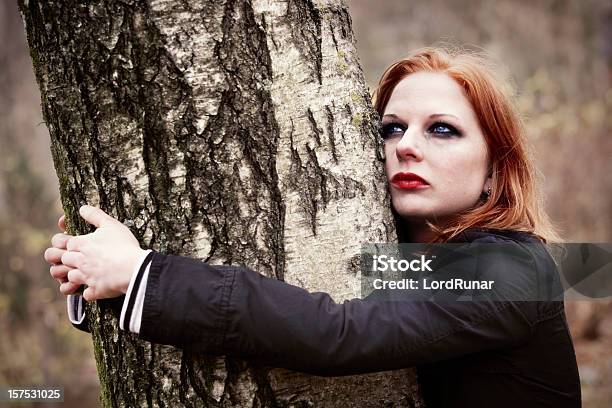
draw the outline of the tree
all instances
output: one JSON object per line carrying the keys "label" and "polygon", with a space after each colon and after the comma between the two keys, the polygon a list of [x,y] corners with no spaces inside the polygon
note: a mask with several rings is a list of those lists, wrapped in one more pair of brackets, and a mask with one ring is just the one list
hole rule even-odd
{"label": "tree", "polygon": [[[206,262],[240,264],[271,277],[330,294],[338,301],[358,296],[358,259],[361,243],[394,240],[395,233],[382,166],[382,152],[376,122],[354,46],[350,17],[341,1],[313,2],[309,0],[265,1],[136,1],[46,2],[19,0],[41,96],[43,114],[52,139],[52,153],[60,184],[60,192],[71,233],[88,233],[88,227],[79,220],[77,209],[84,203],[99,205],[129,226],[144,247],[200,258]],[[139,341],[136,336],[122,332],[103,301],[87,305],[97,322],[91,326],[104,406],[290,406],[347,406],[358,399],[360,405],[418,405],[414,373],[409,370],[336,378],[315,377],[280,369],[252,366],[241,360],[186,353],[179,349]]]}

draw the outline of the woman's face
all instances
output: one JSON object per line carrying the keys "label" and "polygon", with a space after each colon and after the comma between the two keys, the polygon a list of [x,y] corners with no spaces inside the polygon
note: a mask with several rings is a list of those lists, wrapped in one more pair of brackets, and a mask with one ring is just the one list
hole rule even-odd
{"label": "woman's face", "polygon": [[390,187],[393,206],[403,219],[416,221],[426,219],[442,227],[459,212],[475,206],[482,192],[489,188],[487,146],[474,111],[459,85],[448,75],[440,73],[419,72],[407,76],[396,85],[386,106],[382,121],[386,157],[385,168]]}

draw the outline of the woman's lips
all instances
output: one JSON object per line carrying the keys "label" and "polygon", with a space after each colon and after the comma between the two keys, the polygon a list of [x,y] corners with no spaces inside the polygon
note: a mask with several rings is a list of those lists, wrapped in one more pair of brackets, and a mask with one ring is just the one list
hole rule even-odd
{"label": "woman's lips", "polygon": [[411,190],[427,188],[429,185],[426,181],[419,176],[413,173],[405,173],[401,172],[396,174],[395,174],[391,180],[391,184],[400,189],[407,190]]}
{"label": "woman's lips", "polygon": [[421,181],[417,180],[396,180],[398,181],[393,181],[391,184],[400,189],[407,190],[421,189],[429,187],[429,185]]}

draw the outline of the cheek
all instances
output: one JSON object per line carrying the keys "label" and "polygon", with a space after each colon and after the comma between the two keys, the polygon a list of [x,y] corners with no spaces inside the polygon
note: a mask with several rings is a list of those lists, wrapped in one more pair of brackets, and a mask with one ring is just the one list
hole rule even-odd
{"label": "cheek", "polygon": [[384,148],[385,160],[384,164],[385,172],[388,178],[392,176],[393,170],[397,167],[395,166],[397,159],[395,153],[395,147],[392,147],[390,143],[385,143]]}
{"label": "cheek", "polygon": [[481,146],[465,146],[454,151],[447,151],[435,160],[436,173],[438,177],[439,186],[450,195],[458,199],[462,198],[470,201],[473,198],[477,199],[480,195],[486,174],[486,153],[482,150]]}

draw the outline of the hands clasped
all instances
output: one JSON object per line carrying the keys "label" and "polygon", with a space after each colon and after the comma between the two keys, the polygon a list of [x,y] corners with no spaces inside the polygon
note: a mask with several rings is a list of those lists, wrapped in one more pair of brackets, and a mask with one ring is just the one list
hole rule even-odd
{"label": "hands clasped", "polygon": [[[80,215],[89,223],[97,227],[93,233],[84,235],[72,236],[63,232],[53,236],[51,242],[52,246],[44,251],[44,259],[51,264],[50,273],[60,284],[60,291],[65,295],[72,294],[82,285],[88,285],[82,296],[88,301],[119,296],[126,293],[133,271],[146,251],[140,248],[140,244],[128,228],[120,222],[100,209],[92,206],[84,205],[79,210]],[[65,223],[63,215],[58,222],[58,227],[65,232]]]}

